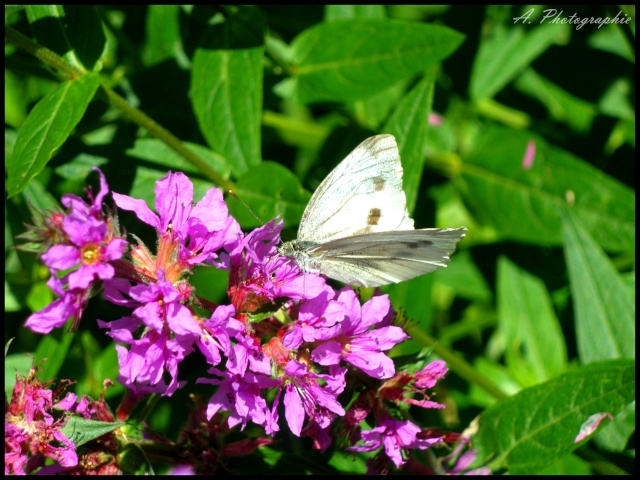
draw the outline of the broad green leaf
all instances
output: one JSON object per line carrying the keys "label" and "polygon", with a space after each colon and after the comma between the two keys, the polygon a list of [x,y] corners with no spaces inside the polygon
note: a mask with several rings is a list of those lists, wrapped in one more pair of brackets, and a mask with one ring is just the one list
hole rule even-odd
{"label": "broad green leaf", "polygon": [[[389,295],[392,305],[402,308],[402,314],[408,318],[411,324],[417,324],[418,328],[428,331],[432,331],[433,314],[432,291],[436,272],[429,275],[425,275],[406,281],[384,287],[383,291]],[[421,348],[422,344],[417,344],[413,341],[404,342],[396,347],[398,353],[404,354],[413,353]]]}
{"label": "broad green leaf", "polygon": [[[26,377],[33,365],[31,356],[25,353],[5,355],[7,356],[4,357],[5,363],[4,369],[5,385],[5,394],[7,395],[7,399],[11,399],[12,392],[16,382],[16,372]],[[9,351],[11,351],[11,347],[9,344]]]}
{"label": "broad green leaf", "polygon": [[181,5],[149,5],[147,9],[146,22],[146,39],[142,55],[145,64],[150,66],[159,63],[164,60],[174,57],[181,44],[179,17]]}
{"label": "broad green leaf", "polygon": [[635,305],[621,276],[614,268],[608,258],[576,218],[569,213],[565,218],[563,227],[564,251],[568,269],[575,312],[577,343],[580,359],[583,365],[599,360],[624,357],[635,358]]}
{"label": "broad green leaf", "polygon": [[438,282],[452,289],[456,295],[469,300],[481,303],[487,303],[491,302],[493,296],[490,288],[479,267],[473,260],[468,250],[462,249],[452,256],[450,264],[444,269],[438,270]]}
{"label": "broad green leaf", "polygon": [[554,462],[539,472],[540,475],[553,475],[557,476],[562,475],[591,475],[593,472],[590,467],[589,462],[579,457],[575,454],[571,454]]}
{"label": "broad green leaf", "polygon": [[80,153],[70,161],[55,168],[55,173],[68,180],[79,181],[85,181],[87,177],[92,171],[92,167],[99,167],[108,163],[108,159],[104,157],[91,155],[84,153]]}
{"label": "broad green leaf", "polygon": [[634,62],[634,55],[632,46],[625,38],[623,30],[616,25],[608,25],[603,28],[599,28],[595,30],[588,40],[588,45],[593,48],[598,49],[615,54],[632,62]]}
{"label": "broad green leaf", "polygon": [[635,417],[635,399],[619,414],[615,417],[613,421],[597,433],[594,440],[599,447],[609,451],[623,453],[627,448],[631,437],[635,432],[636,428]]}
{"label": "broad green leaf", "polygon": [[[133,147],[125,152],[130,156],[150,162],[174,171],[178,170],[189,173],[199,173],[198,168],[186,160],[163,142],[157,139],[151,138],[137,139]],[[211,150],[195,143],[183,142],[186,147],[192,150],[197,154],[225,179],[228,179],[231,171],[230,167],[224,158]]]}
{"label": "broad green leaf", "polygon": [[105,52],[106,38],[103,30],[102,21],[95,5],[28,5],[27,10],[27,15],[33,31],[39,43],[55,52],[72,65],[82,70],[92,71]]}
{"label": "broad green leaf", "polygon": [[234,176],[240,177],[261,161],[261,140],[260,121],[262,105],[263,74],[264,28],[260,12],[253,7],[235,7],[237,11],[223,23],[210,26],[205,39],[195,53],[191,78],[191,99],[201,132],[211,147],[229,162]]}
{"label": "broad green leaf", "polygon": [[520,75],[516,81],[515,86],[519,90],[545,105],[552,117],[558,121],[566,123],[573,129],[579,132],[584,133],[588,132],[597,113],[597,109],[595,105],[576,97],[558,86],[549,80],[536,73],[533,69],[529,68]]}
{"label": "broad green leaf", "polygon": [[635,88],[627,79],[621,78],[612,83],[604,93],[599,102],[599,107],[601,111],[607,115],[629,121],[635,126],[635,111],[634,98]]}
{"label": "broad green leaf", "polygon": [[278,215],[284,219],[285,227],[290,227],[298,224],[311,194],[303,189],[297,177],[284,167],[274,162],[265,162],[252,169],[237,182],[235,192],[239,199],[247,205],[260,219],[258,222],[248,210],[246,206],[233,199],[227,199],[230,213],[244,228],[254,227],[267,222]]}
{"label": "broad green leaf", "polygon": [[13,293],[10,285],[5,278],[4,289],[4,312],[15,312],[21,310],[22,307],[19,301]]}
{"label": "broad green leaf", "polygon": [[309,103],[321,101],[351,101],[366,98],[402,80],[407,79],[448,57],[459,46],[464,36],[446,27],[421,23],[384,19],[363,19],[325,22],[308,29],[295,38],[292,44],[294,67],[294,77],[288,82],[293,90],[296,99],[302,103]]}
{"label": "broad green leaf", "polygon": [[84,69],[72,46],[65,27],[66,25],[65,13],[63,5],[28,5],[26,9],[27,17],[38,43],[58,54],[67,62],[77,68]]}
{"label": "broad green leaf", "polygon": [[[485,129],[471,151],[463,160],[461,172],[454,180],[468,207],[480,222],[493,228],[498,239],[537,244],[559,246],[562,241],[562,213],[570,209],[579,218],[593,237],[606,251],[633,251],[635,244],[635,196],[632,190],[583,161],[557,148],[549,146],[538,137],[529,133],[494,127]],[[527,170],[522,164],[528,141],[535,141],[536,152],[532,166]]]}
{"label": "broad green leaf", "polygon": [[42,310],[53,301],[54,297],[52,291],[44,281],[39,282],[35,282],[32,286],[26,299],[27,306],[34,312]]}
{"label": "broad green leaf", "polygon": [[547,25],[540,25],[526,33],[523,27],[509,27],[495,24],[488,28],[486,37],[482,38],[479,49],[474,62],[469,88],[471,98],[476,102],[486,98],[491,98],[528,66],[549,47],[565,38],[569,31],[569,26],[561,24],[555,25],[551,28]]}
{"label": "broad green leaf", "polygon": [[[5,79],[4,91],[5,105],[4,103],[5,120],[5,124],[18,129],[24,122],[27,116],[28,107],[27,86],[25,80],[6,68],[5,69],[4,81]],[[5,129],[5,133],[13,130]],[[5,143],[8,141],[5,137]]]}
{"label": "broad green leaf", "polygon": [[578,445],[574,441],[583,423],[592,415],[598,413],[609,413],[615,417],[621,411],[634,399],[635,383],[635,366],[633,360],[618,360],[597,363],[575,369],[555,379],[522,391],[513,396],[490,407],[480,416],[478,432],[472,439],[474,447],[479,451],[479,462],[486,463],[492,470],[507,469],[510,474],[535,474],[553,462],[571,453]]}
{"label": "broad green leaf", "polygon": [[497,293],[499,326],[497,334],[502,336],[505,343],[505,361],[515,378],[525,385],[536,384],[554,377],[566,369],[567,355],[565,342],[560,325],[553,309],[549,294],[544,284],[540,279],[520,268],[502,255],[498,261]]}
{"label": "broad green leaf", "polygon": [[340,20],[358,18],[373,18],[377,19],[386,17],[385,6],[381,5],[325,5],[325,20],[328,21]]}
{"label": "broad green leaf", "polygon": [[94,71],[96,65],[102,57],[106,50],[106,38],[103,29],[102,21],[95,5],[64,5],[64,18],[66,35],[76,56],[88,71]]}
{"label": "broad green leaf", "polygon": [[73,442],[76,448],[86,443],[96,439],[124,425],[124,422],[107,422],[91,420],[74,415],[69,417],[65,425],[61,430],[66,437]]}
{"label": "broad green leaf", "polygon": [[61,208],[60,204],[56,198],[48,191],[38,179],[31,181],[21,193],[21,196],[25,199],[26,204],[31,205],[35,208],[41,210],[52,210]]}
{"label": "broad green leaf", "polygon": [[435,81],[435,71],[431,71],[409,92],[402,99],[381,131],[394,135],[398,144],[403,168],[403,186],[407,200],[407,208],[409,212],[413,212],[417,198],[424,165],[424,159],[428,146],[424,140],[428,126],[428,117],[432,104]]}
{"label": "broad green leaf", "polygon": [[38,372],[38,376],[43,382],[51,380],[57,377],[65,360],[75,334],[67,331],[68,321],[65,326],[50,333],[42,337],[34,354],[34,364],[37,365],[42,360],[46,358],[47,360],[41,363],[41,367]]}
{"label": "broad green leaf", "polygon": [[82,117],[89,103],[93,97],[99,85],[99,77],[94,74],[88,74],[76,79],[63,82],[57,89],[40,100],[30,113],[19,132],[13,153],[7,164],[7,189],[9,198],[22,191],[43,168],[51,158],[56,150],[64,143]]}

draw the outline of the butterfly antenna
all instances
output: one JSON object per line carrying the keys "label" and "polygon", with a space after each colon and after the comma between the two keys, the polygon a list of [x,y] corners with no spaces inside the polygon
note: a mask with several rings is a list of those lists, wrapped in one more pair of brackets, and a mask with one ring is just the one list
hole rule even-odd
{"label": "butterfly antenna", "polygon": [[264,221],[263,221],[253,212],[249,206],[236,195],[234,191],[230,190],[227,190],[228,194],[233,197],[242,204],[261,225],[264,225]]}

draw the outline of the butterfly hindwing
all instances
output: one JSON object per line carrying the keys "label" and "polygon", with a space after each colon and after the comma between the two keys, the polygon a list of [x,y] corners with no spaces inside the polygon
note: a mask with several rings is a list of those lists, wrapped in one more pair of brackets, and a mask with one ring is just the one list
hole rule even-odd
{"label": "butterfly hindwing", "polygon": [[309,249],[309,253],[318,258],[318,272],[352,285],[371,286],[378,286],[410,279],[433,271],[440,267],[444,267],[449,261],[449,256],[455,249],[458,241],[464,237],[466,228],[456,229],[425,229],[409,231],[396,231],[375,233],[334,240]]}

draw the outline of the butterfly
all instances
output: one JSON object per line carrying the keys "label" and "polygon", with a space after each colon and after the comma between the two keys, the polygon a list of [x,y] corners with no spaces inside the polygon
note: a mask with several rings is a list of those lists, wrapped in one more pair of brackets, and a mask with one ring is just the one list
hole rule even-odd
{"label": "butterfly", "polygon": [[306,207],[300,223],[296,240],[279,246],[279,253],[290,258],[305,272],[315,272],[352,285],[370,287],[379,286],[408,280],[446,266],[459,241],[465,236],[466,228],[442,228],[414,229],[414,222],[407,211],[405,194],[402,187],[403,170],[395,138],[391,135],[377,135],[364,140],[321,182]]}

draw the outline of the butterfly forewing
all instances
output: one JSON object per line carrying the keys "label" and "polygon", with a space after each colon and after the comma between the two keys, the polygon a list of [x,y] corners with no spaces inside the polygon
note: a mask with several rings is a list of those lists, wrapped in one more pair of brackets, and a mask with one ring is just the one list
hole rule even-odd
{"label": "butterfly forewing", "polygon": [[465,236],[466,229],[425,229],[410,231],[394,231],[355,236],[324,243],[307,251],[318,258],[318,272],[352,285],[369,286],[377,286],[395,283],[429,273],[440,267],[444,267],[449,261],[449,255],[454,251],[459,240]]}
{"label": "butterfly forewing", "polygon": [[466,229],[426,229],[416,230],[406,208],[406,199],[402,186],[402,167],[396,141],[392,135],[378,135],[365,140],[344,159],[320,184],[306,208],[299,227],[297,240],[280,246],[279,253],[293,259],[303,271],[320,273],[349,284],[363,286],[379,286],[410,279],[433,271],[446,265],[459,240],[464,237]]}
{"label": "butterfly forewing", "polygon": [[397,230],[411,230],[415,227],[406,209],[406,199],[402,186],[402,168],[397,145],[393,135],[378,135],[365,140],[344,159],[321,183],[312,197],[304,212],[298,232],[298,241],[320,243],[356,235]]}

